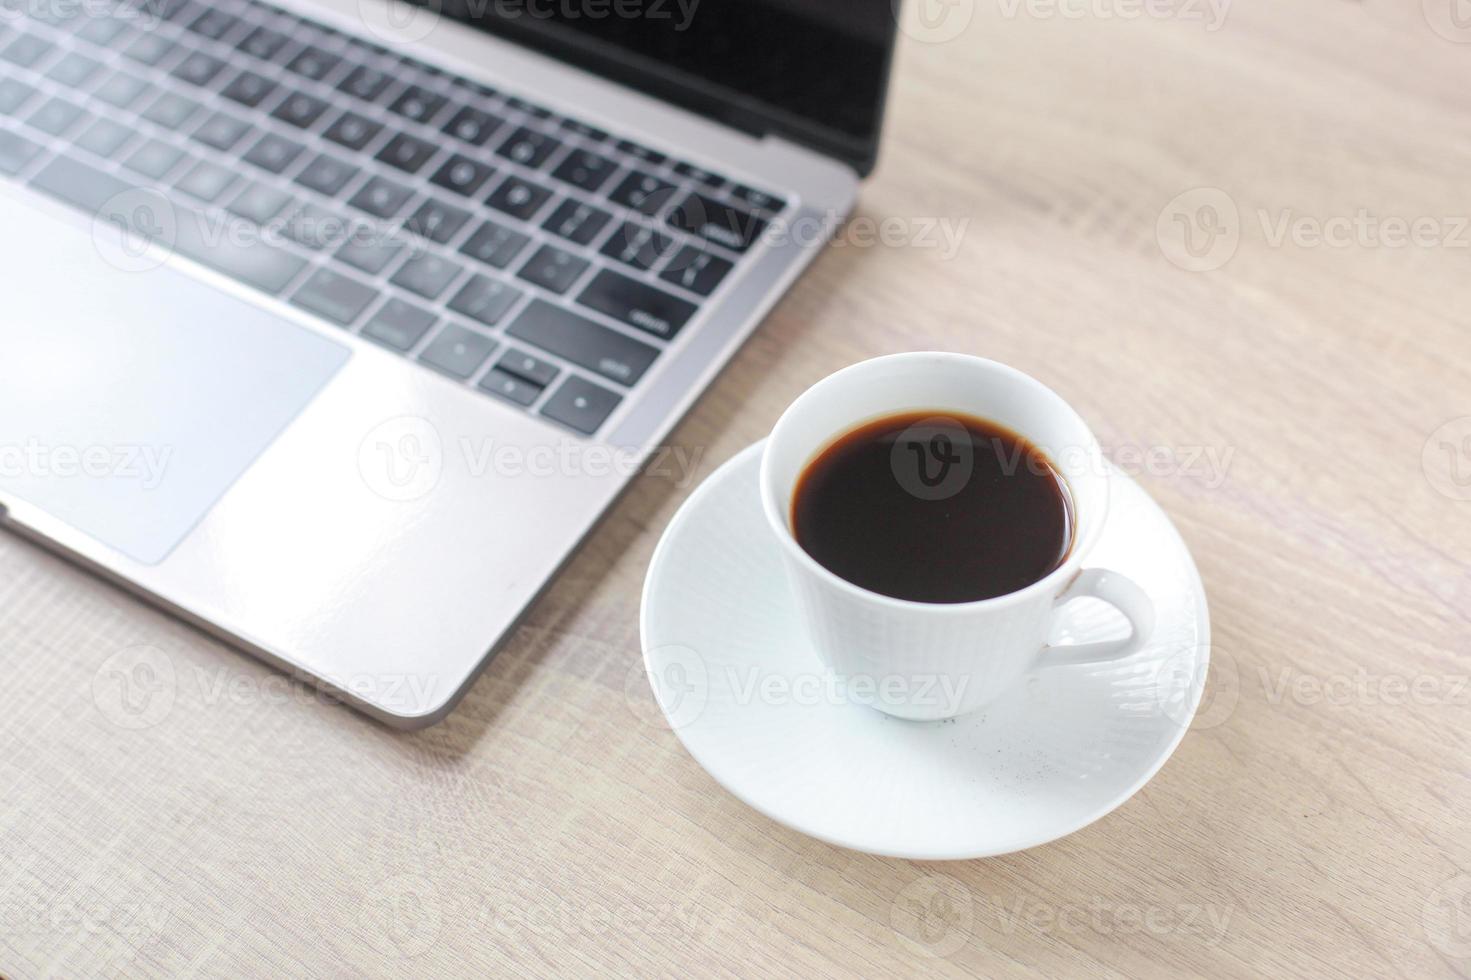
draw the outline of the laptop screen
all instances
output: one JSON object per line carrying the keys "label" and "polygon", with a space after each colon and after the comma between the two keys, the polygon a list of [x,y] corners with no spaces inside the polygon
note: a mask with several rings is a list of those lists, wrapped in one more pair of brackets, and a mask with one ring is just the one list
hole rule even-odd
{"label": "laptop screen", "polygon": [[871,171],[876,157],[898,0],[412,0],[456,18],[752,133],[775,133],[846,161],[863,175]]}

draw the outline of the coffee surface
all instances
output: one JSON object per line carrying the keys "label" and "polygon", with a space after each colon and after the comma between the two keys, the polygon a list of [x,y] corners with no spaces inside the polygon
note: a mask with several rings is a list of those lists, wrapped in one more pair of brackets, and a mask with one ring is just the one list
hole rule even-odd
{"label": "coffee surface", "polygon": [[851,583],[888,596],[921,602],[958,603],[1005,595],[1038,581],[1063,563],[1071,546],[1073,517],[1066,481],[1039,448],[1005,427],[978,417],[928,411],[890,415],[860,426],[838,438],[811,461],[798,478],[791,505],[791,524],[798,544],[820,564]]}

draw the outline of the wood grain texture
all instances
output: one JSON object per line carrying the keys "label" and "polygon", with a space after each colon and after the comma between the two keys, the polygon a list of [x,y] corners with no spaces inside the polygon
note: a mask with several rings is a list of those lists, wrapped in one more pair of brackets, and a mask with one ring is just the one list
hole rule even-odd
{"label": "wood grain texture", "polygon": [[[957,40],[900,45],[883,164],[863,192],[858,218],[965,221],[958,250],[844,245],[826,251],[675,433],[675,444],[700,455],[698,478],[766,432],[790,399],[825,374],[863,357],[922,347],[976,352],[1011,363],[1049,382],[1077,405],[1115,455],[1161,446],[1183,464],[1140,475],[1193,548],[1212,604],[1214,670],[1203,715],[1157,778],[1113,815],[1060,842],[1010,857],[954,864],[911,863],[845,852],[776,826],[717,788],[669,733],[645,722],[636,611],[643,573],[659,534],[692,486],[641,477],[446,723],[411,737],[387,732],[16,538],[0,537],[0,662],[8,695],[0,729],[0,972],[12,977],[473,975],[808,976],[1466,976],[1471,969],[1471,639],[1471,502],[1455,499],[1453,476],[1471,473],[1471,443],[1431,441],[1441,424],[1471,414],[1471,233],[1432,247],[1273,241],[1281,217],[1431,217],[1449,227],[1471,212],[1470,49],[1432,31],[1418,4],[1242,0],[1215,32],[1185,18],[1103,17],[1125,4],[1074,4],[1075,19],[1036,5],[980,2]],[[1177,194],[1215,187],[1236,206],[1240,243],[1227,264],[1195,273],[1166,261],[1156,225]],[[130,644],[156,647],[173,672],[169,709],[151,728],[119,728],[93,695],[108,659]],[[1223,477],[1182,462],[1192,450],[1229,460]]]}

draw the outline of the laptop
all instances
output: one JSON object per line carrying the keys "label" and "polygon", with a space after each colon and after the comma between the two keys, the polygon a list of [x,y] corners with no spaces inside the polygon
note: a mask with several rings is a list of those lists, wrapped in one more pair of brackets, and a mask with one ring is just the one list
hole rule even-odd
{"label": "laptop", "polygon": [[421,727],[443,718],[536,597],[641,466],[667,455],[666,435],[845,217],[875,157],[895,26],[890,0],[456,0],[419,6],[395,0],[133,0],[123,3],[54,1],[0,9],[0,263],[6,282],[0,339],[0,522],[397,728]]}

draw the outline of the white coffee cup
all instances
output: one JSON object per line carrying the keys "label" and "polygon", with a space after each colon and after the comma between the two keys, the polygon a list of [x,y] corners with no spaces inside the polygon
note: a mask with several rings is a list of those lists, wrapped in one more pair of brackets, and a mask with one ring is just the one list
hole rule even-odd
{"label": "white coffee cup", "polygon": [[[1150,598],[1136,583],[1115,571],[1083,566],[1107,519],[1110,477],[1097,441],[1079,415],[1057,394],[1033,378],[997,362],[957,353],[915,352],[882,357],[856,364],[823,379],[794,401],[778,421],[763,451],[760,476],[763,511],[780,544],[789,582],[816,652],[835,675],[866,687],[866,702],[891,715],[912,720],[942,719],[972,711],[999,697],[1032,669],[1119,660],[1137,651],[1153,632],[1154,612]],[[791,525],[792,498],[798,478],[812,460],[840,436],[880,417],[915,412],[977,416],[1009,428],[1041,449],[1067,482],[1073,509],[1073,541],[1064,562],[1041,579],[1017,591],[997,597],[963,603],[927,603],[894,598],[857,586],[823,567],[797,543]],[[1122,639],[1080,644],[1048,645],[1051,626],[1064,603],[1093,596],[1117,608],[1129,622],[1131,634]]]}

